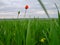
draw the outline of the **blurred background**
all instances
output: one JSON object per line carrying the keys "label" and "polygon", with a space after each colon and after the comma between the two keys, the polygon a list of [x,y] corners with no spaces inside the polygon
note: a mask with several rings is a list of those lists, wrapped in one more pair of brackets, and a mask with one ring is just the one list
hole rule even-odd
{"label": "blurred background", "polygon": [[[17,18],[18,12],[19,10],[21,12],[19,16],[19,18],[25,18],[29,18],[29,15],[31,19],[32,18],[35,16],[35,18],[39,18],[37,17],[42,18],[47,18],[47,16],[42,8],[37,0],[0,0],[0,19],[10,18],[8,19],[13,18]],[[60,2],[59,4],[60,0],[42,0],[42,1],[44,4],[51,18],[58,18],[57,10],[55,5],[53,4],[56,3],[60,11]],[[26,4],[29,5],[29,9],[28,9],[25,17],[24,17],[25,13],[25,6]]]}

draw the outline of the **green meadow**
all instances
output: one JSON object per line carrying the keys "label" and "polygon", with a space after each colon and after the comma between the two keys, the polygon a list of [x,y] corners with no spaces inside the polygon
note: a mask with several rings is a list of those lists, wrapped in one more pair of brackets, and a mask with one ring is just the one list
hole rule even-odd
{"label": "green meadow", "polygon": [[33,19],[1,19],[0,22],[0,45],[60,45],[60,31],[59,18],[57,19],[44,19],[36,18],[38,19],[35,18]]}
{"label": "green meadow", "polygon": [[[29,18],[27,19],[27,18],[23,18],[21,19],[21,18],[20,19],[18,18],[17,19],[0,19],[0,45],[60,45],[60,14],[58,8],[57,8],[57,11],[58,11],[58,18],[50,18],[48,13],[47,13],[46,9],[44,8],[44,5],[41,3],[42,6],[44,10],[48,17],[48,18],[46,18],[44,19],[44,18],[32,18],[31,19]],[[57,7],[57,6],[56,7]]]}
{"label": "green meadow", "polygon": [[[48,13],[44,5],[41,0],[38,0],[38,1],[40,4],[42,8],[48,17],[48,18],[43,19],[39,18],[25,19],[27,18],[23,19],[25,18],[21,19],[22,18],[18,19],[19,18],[16,19],[0,19],[0,45],[60,45],[60,16],[58,6],[57,7],[56,3],[54,3],[56,7],[58,14],[58,18],[50,18]],[[20,11],[18,11],[18,17],[19,17]],[[27,10],[28,9],[27,5],[25,9]],[[26,12],[25,10],[25,14],[26,16]],[[8,3],[10,4],[9,1]],[[5,4],[5,3],[4,2],[4,4]],[[3,10],[4,10],[4,9],[3,8]]]}

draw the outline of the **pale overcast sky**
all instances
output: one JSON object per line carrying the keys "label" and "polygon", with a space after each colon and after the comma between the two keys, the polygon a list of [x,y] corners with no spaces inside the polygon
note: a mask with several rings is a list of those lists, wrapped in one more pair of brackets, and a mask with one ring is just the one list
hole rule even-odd
{"label": "pale overcast sky", "polygon": [[[24,7],[27,3],[29,5],[29,9],[27,11],[26,17],[30,17],[28,16],[34,17],[34,16],[38,17],[39,16],[41,18],[46,18],[47,17],[45,13],[37,0],[0,0],[0,18],[16,18],[17,17],[17,13],[19,9],[21,11],[21,15],[20,13],[21,16],[19,16],[20,18],[24,17],[25,10]],[[57,10],[53,2],[56,2],[60,10],[60,2],[59,4],[60,0],[52,0],[54,1],[50,0],[42,0],[47,9],[50,16],[50,17],[57,18],[58,17],[57,14]]]}

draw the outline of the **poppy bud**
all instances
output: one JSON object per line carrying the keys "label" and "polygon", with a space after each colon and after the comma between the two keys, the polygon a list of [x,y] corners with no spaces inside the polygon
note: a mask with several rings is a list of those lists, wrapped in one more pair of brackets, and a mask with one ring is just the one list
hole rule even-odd
{"label": "poppy bud", "polygon": [[19,17],[20,11],[18,11],[18,14],[17,19]]}
{"label": "poppy bud", "polygon": [[20,13],[20,11],[18,11],[18,16]]}
{"label": "poppy bud", "polygon": [[26,4],[25,9],[28,9],[30,7],[27,5]]}

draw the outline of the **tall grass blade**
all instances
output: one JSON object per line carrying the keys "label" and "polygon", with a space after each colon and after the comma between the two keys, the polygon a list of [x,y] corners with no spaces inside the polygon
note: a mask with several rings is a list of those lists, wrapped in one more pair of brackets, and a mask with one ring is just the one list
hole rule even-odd
{"label": "tall grass blade", "polygon": [[31,45],[31,35],[30,24],[30,19],[28,22],[27,34],[26,39],[26,45]]}
{"label": "tall grass blade", "polygon": [[[50,40],[49,45],[59,45],[59,38],[57,30],[57,26],[56,26],[54,21],[56,20],[54,20],[49,23],[51,23],[50,26],[50,31],[49,36]],[[58,30],[59,30],[59,29],[58,28]]]}
{"label": "tall grass blade", "polygon": [[56,3],[54,3],[57,9],[58,15],[58,19],[59,23],[58,21],[60,27],[60,15],[58,7]]}

